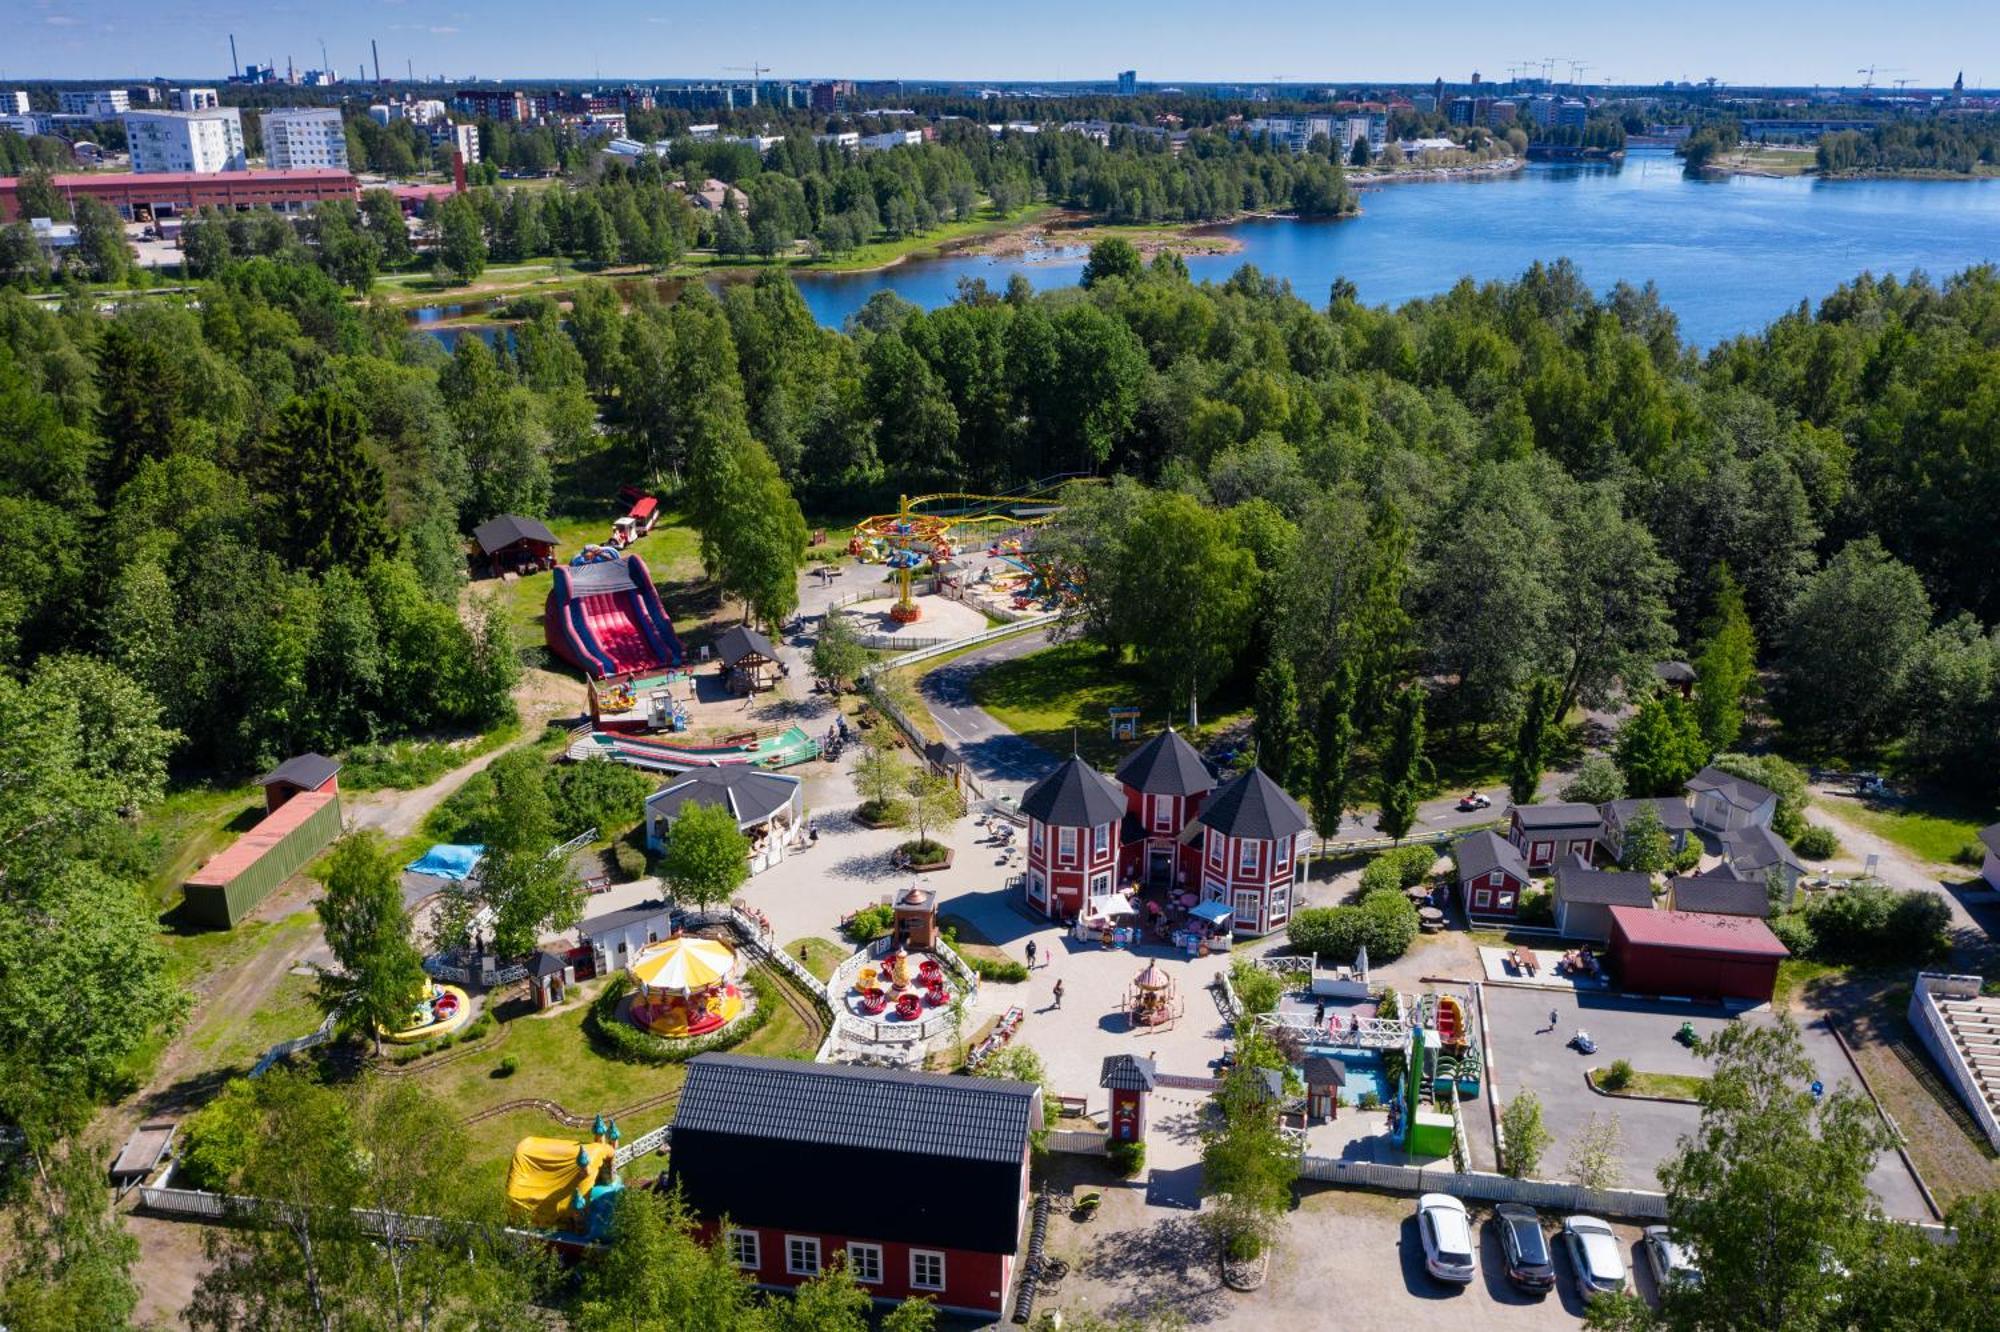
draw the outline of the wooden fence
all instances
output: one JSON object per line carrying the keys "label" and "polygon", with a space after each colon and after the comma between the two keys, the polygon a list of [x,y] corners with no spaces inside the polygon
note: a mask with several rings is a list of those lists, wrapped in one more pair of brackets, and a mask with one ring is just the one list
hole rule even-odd
{"label": "wooden fence", "polygon": [[1102,1156],[1107,1155],[1107,1135],[1101,1131],[1079,1130],[1051,1130],[1047,1134],[1046,1143],[1048,1151],[1072,1154]]}

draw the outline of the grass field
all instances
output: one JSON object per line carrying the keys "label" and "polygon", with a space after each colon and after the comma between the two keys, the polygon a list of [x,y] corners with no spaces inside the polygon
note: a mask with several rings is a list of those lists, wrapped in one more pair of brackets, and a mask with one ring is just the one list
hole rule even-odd
{"label": "grass field", "polygon": [[1994,820],[1991,812],[1981,812],[1939,804],[1913,801],[1901,806],[1840,802],[1833,811],[1919,857],[1939,865],[1950,865],[1961,851],[1976,843],[1979,829]]}
{"label": "grass field", "polygon": [[[190,1042],[209,1069],[247,1072],[265,1050],[277,1043],[312,1032],[322,1024],[324,1014],[313,998],[314,977],[287,973],[257,1010],[247,1015],[226,1010],[208,1013],[206,1020],[191,1034]],[[311,924],[316,920],[309,912],[288,919]]]}
{"label": "grass field", "polygon": [[829,980],[841,961],[850,956],[853,950],[832,940],[817,936],[813,936],[791,941],[783,950],[792,957],[802,959],[807,970],[822,982]]}
{"label": "grass field", "polygon": [[[976,677],[971,688],[977,702],[999,722],[1054,753],[1069,753],[1073,737],[1077,751],[1099,767],[1110,767],[1131,747],[1110,737],[1107,709],[1112,706],[1136,706],[1143,709],[1141,732],[1149,732],[1168,719],[1185,722],[1185,705],[1170,705],[1130,658],[1115,658],[1093,643],[1064,643],[1030,655],[994,664]],[[1249,701],[1225,691],[1202,704],[1202,726],[1182,733],[1199,748],[1249,717]]]}
{"label": "grass field", "polygon": [[1626,1085],[1615,1091],[1603,1086],[1604,1071],[1598,1070],[1597,1077],[1599,1087],[1609,1094],[1698,1100],[1710,1079],[1697,1075],[1634,1071]]}

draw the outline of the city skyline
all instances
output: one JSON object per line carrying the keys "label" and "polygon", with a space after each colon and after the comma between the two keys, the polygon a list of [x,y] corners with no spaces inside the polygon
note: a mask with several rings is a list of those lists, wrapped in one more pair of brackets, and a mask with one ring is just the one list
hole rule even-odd
{"label": "city skyline", "polygon": [[319,68],[323,41],[330,66],[346,80],[373,69],[369,42],[379,42],[383,75],[424,79],[745,79],[754,64],[776,79],[826,77],[983,82],[1112,82],[1120,70],[1136,69],[1141,86],[1174,83],[1464,82],[1477,69],[1488,82],[1505,82],[1512,68],[1552,59],[1559,83],[1581,62],[1580,83],[1640,85],[1715,77],[1729,84],[1859,86],[1872,65],[1877,83],[1943,88],[1962,70],[1969,88],[2000,81],[2000,39],[1984,5],[1958,0],[1925,6],[1921,19],[1849,0],[1810,6],[1797,0],[1761,6],[1756,33],[1742,32],[1742,7],[1700,0],[1682,6],[1492,21],[1487,8],[1451,4],[1414,22],[1386,11],[1353,13],[1329,24],[1322,8],[1287,0],[1260,8],[1257,24],[1216,24],[1213,9],[1180,0],[1082,10],[1044,0],[1021,0],[1001,25],[981,13],[940,10],[920,24],[888,18],[858,22],[787,0],[765,6],[753,36],[731,12],[616,1],[591,9],[588,23],[552,26],[547,8],[506,0],[471,9],[463,0],[371,0],[321,14],[292,3],[261,7],[105,0],[30,0],[9,23],[16,38],[0,69],[0,81],[227,77],[233,33],[241,63]]}

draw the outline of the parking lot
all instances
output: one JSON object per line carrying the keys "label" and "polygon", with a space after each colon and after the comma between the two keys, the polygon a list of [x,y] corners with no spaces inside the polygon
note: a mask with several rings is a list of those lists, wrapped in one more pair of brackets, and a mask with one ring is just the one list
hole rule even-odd
{"label": "parking lot", "polygon": [[[1545,1123],[1554,1140],[1541,1165],[1544,1176],[1563,1177],[1570,1148],[1591,1115],[1616,1115],[1621,1135],[1623,1188],[1658,1189],[1657,1166],[1676,1153],[1679,1138],[1697,1127],[1699,1112],[1696,1105],[1600,1095],[1585,1083],[1584,1070],[1624,1058],[1641,1072],[1705,1075],[1709,1068],[1675,1037],[1683,1022],[1691,1022],[1699,1035],[1709,1036],[1731,1021],[1771,1023],[1778,1020],[1766,1009],[1732,1018],[1713,1006],[1655,1003],[1608,994],[1563,992],[1490,985],[1483,988],[1492,1049],[1490,1069],[1503,1102],[1524,1087],[1535,1089],[1542,1102]],[[1919,1189],[1898,1154],[1885,1152],[1868,1180],[1889,1214],[1910,1219],[1931,1219]],[[1832,1033],[1816,1022],[1800,1029],[1806,1051],[1827,1091],[1858,1081]],[[1595,1055],[1584,1056],[1566,1044],[1579,1028],[1587,1030],[1598,1044]],[[1551,1030],[1550,1011],[1558,1017]]]}

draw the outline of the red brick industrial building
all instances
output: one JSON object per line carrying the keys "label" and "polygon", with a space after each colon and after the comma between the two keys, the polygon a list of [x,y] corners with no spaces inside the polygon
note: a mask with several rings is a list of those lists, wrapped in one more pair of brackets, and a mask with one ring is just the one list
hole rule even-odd
{"label": "red brick industrial building", "polygon": [[[275,171],[261,170],[208,173],[83,173],[54,175],[50,180],[56,190],[72,203],[88,197],[110,205],[130,221],[184,216],[204,207],[231,210],[257,207],[299,212],[328,199],[356,200],[359,186],[352,173],[336,169],[317,168]],[[0,221],[17,220],[19,177],[0,178]]]}

